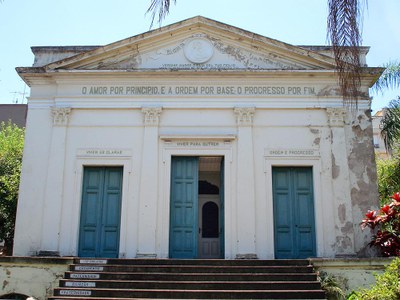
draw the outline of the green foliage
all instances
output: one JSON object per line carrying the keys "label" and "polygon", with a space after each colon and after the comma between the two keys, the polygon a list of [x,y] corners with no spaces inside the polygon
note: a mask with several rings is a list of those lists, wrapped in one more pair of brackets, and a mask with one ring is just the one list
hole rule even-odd
{"label": "green foliage", "polygon": [[0,124],[0,240],[4,240],[7,249],[11,250],[14,233],[15,220],[17,203],[20,178],[24,140],[24,129],[20,128],[14,124],[9,123],[5,124],[4,122]]}
{"label": "green foliage", "polygon": [[382,66],[386,69],[385,70],[380,77],[375,83],[373,87],[372,86],[373,91],[379,92],[383,93],[385,90],[390,89],[394,89],[400,87],[400,62],[398,61],[390,61]]}
{"label": "green foliage", "polygon": [[400,149],[394,149],[392,157],[384,159],[380,158],[377,158],[376,163],[377,163],[378,185],[380,200],[381,205],[387,204],[389,200],[388,200],[390,196],[394,194],[395,192],[400,191]]}
{"label": "green foliage", "polygon": [[345,299],[345,294],[336,277],[332,275],[325,272],[320,272],[318,278],[321,284],[321,287],[325,292],[328,299],[333,299],[338,300]]}
{"label": "green foliage", "polygon": [[390,101],[389,105],[384,111],[384,115],[380,123],[381,131],[381,135],[384,141],[386,149],[390,154],[392,150],[398,143],[400,136],[400,97],[397,98],[399,99]]}
{"label": "green foliage", "polygon": [[368,289],[362,289],[349,295],[348,300],[395,300],[400,299],[400,276],[399,272],[400,266],[400,258],[395,258],[385,269],[384,273],[379,275],[375,275],[376,280],[376,284]]}

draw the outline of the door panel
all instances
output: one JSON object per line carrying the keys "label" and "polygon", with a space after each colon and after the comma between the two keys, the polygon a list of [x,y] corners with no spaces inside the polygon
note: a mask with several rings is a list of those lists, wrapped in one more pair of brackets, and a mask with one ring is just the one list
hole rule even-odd
{"label": "door panel", "polygon": [[274,167],[272,172],[273,178],[274,225],[275,245],[275,258],[305,258],[315,256],[316,252],[315,247],[315,230],[313,189],[312,180],[312,168],[294,168]]}
{"label": "door panel", "polygon": [[120,220],[121,208],[122,184],[122,167],[85,167],[84,173],[82,199],[81,218],[79,249],[79,256],[86,257],[118,257],[119,247]]}
{"label": "door panel", "polygon": [[197,258],[197,236],[198,218],[197,214],[198,196],[198,157],[172,157],[171,176],[171,189],[170,212],[170,247],[169,252],[171,258]]}
{"label": "door panel", "polygon": [[200,220],[199,229],[199,237],[198,241],[199,245],[199,258],[206,259],[210,259],[221,258],[220,253],[220,243],[221,239],[220,234],[220,216],[219,218],[220,210],[220,199],[219,195],[199,195],[199,222]]}

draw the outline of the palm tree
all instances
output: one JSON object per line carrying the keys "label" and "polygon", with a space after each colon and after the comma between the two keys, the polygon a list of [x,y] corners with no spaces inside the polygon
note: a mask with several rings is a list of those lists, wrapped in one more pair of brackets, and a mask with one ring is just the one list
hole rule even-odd
{"label": "palm tree", "polygon": [[[381,130],[381,135],[383,139],[387,153],[391,154],[393,147],[399,142],[400,138],[400,95],[397,100],[393,100],[389,103],[388,107],[384,108],[384,114],[380,124]],[[377,92],[384,93],[385,90],[399,88],[400,86],[400,62],[390,62],[382,66],[386,69],[385,70],[376,82],[372,88],[373,91],[377,93]]]}
{"label": "palm tree", "polygon": [[[359,47],[361,44],[360,24],[361,20],[361,12],[367,0],[327,0],[328,2],[327,34],[333,48],[342,95],[345,103],[352,105],[354,103],[357,107],[357,102],[360,91],[362,67],[359,58]],[[157,15],[158,22],[161,26],[162,21],[169,13],[171,2],[176,4],[176,0],[151,0],[150,6],[147,12],[152,14],[151,28]]]}
{"label": "palm tree", "polygon": [[377,82],[374,84],[373,89],[375,92],[379,92],[383,93],[385,89],[394,89],[400,87],[400,61],[393,61],[381,66],[385,68],[385,70],[379,78]]}
{"label": "palm tree", "polygon": [[390,102],[388,107],[384,109],[384,114],[380,124],[381,128],[381,135],[384,141],[385,146],[387,153],[391,154],[393,147],[399,142],[400,138],[400,95],[397,100],[393,100]]}
{"label": "palm tree", "polygon": [[[171,0],[151,0],[151,2],[150,6],[147,11],[147,13],[151,13],[152,15],[152,19],[150,27],[153,27],[154,21],[156,17],[157,14],[158,16],[158,22],[160,26],[162,22],[162,21],[169,13],[170,6],[171,2]],[[176,4],[176,0],[172,0],[174,4]]]}

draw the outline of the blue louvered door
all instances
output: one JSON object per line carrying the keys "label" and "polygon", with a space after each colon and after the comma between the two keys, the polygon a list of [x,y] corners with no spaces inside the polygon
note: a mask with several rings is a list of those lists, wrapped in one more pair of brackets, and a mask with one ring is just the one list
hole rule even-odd
{"label": "blue louvered door", "polygon": [[121,206],[122,184],[123,167],[85,167],[84,169],[80,225],[79,244],[78,255],[82,257],[103,257],[114,258],[118,257],[119,250]]}
{"label": "blue louvered door", "polygon": [[312,257],[316,255],[316,246],[314,212],[313,180],[311,167],[274,167],[272,171],[273,187],[274,225],[275,258],[282,259],[290,258],[292,259]]}
{"label": "blue louvered door", "polygon": [[198,194],[198,157],[172,157],[171,176],[170,218],[170,230],[169,253],[171,258],[197,258],[198,246]]}

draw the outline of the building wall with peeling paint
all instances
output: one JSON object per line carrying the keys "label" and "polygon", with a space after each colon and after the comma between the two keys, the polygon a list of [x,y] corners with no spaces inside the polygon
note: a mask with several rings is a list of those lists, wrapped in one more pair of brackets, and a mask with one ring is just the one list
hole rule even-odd
{"label": "building wall with peeling paint", "polygon": [[68,266],[74,261],[70,259],[38,258],[20,258],[4,257],[0,259],[0,297],[11,294],[19,294],[29,296],[39,300],[44,300],[51,296],[54,288],[58,287],[59,281],[63,277],[65,272],[68,271]]}
{"label": "building wall with peeling paint", "polygon": [[[312,170],[313,237],[316,249],[313,256],[327,257],[372,255],[366,247],[370,232],[361,232],[359,226],[365,212],[378,204],[368,90],[382,70],[378,68],[365,68],[362,79],[362,96],[356,109],[344,107],[338,88],[334,62],[327,47],[290,45],[201,17],[197,17],[104,46],[86,47],[34,47],[35,63],[33,67],[17,68],[20,75],[31,87],[24,157],[16,228],[14,255],[35,255],[41,251],[52,251],[63,256],[79,255],[79,235],[84,169],[89,166],[123,166],[121,209],[118,257],[170,257],[171,170],[174,157],[223,157],[224,194],[223,219],[223,257],[228,259],[239,258],[276,258],[277,216],[274,211],[273,169],[278,167],[295,168],[307,167]],[[290,230],[297,230],[297,221],[292,217]],[[361,61],[365,61],[368,48],[363,48]]]}

